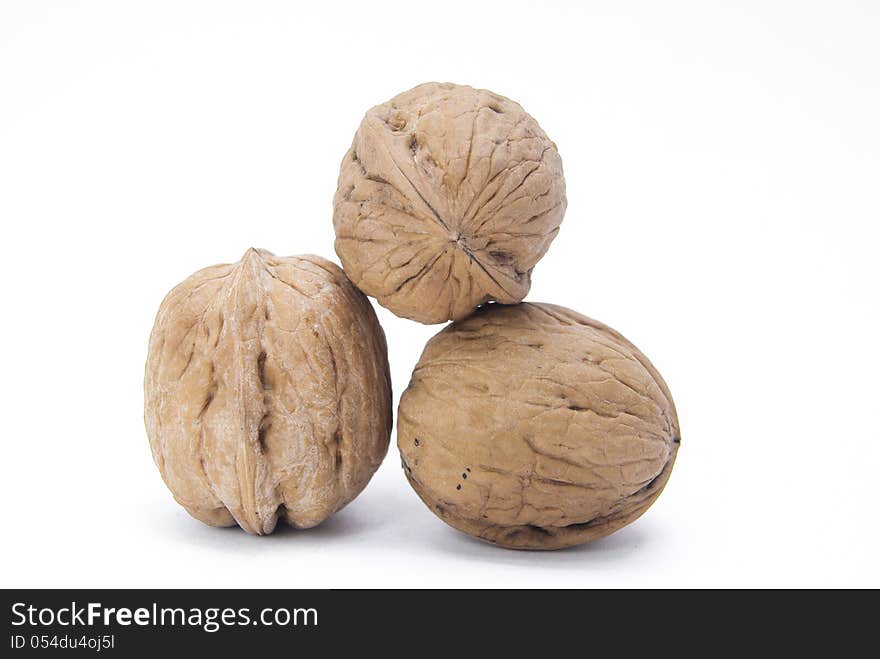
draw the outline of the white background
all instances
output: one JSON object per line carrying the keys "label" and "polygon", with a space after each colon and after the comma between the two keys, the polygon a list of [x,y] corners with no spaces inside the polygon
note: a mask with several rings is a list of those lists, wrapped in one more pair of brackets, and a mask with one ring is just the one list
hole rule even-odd
{"label": "white background", "polygon": [[[468,2],[439,3],[11,2],[0,3],[0,159],[2,431],[2,585],[9,586],[880,586],[879,250],[880,240],[880,9],[873,2]],[[405,483],[394,444],[371,484],[353,504],[317,529],[256,538],[237,530],[202,527],[174,503],[151,460],[142,420],[142,378],[149,331],[163,294],[199,267],[237,260],[251,244],[283,254],[317,253],[334,259],[331,205],[340,161],[366,109],[428,79],[489,88],[521,102],[560,147],[567,176],[569,207],[559,236],[535,271],[530,299],[563,304],[616,327],[642,348],[664,375],[677,402],[683,437],[676,468],[664,494],[639,522],[591,546],[553,553],[511,552],[473,541],[436,520]],[[395,399],[404,388],[424,344],[437,330],[378,311],[389,341]]]}

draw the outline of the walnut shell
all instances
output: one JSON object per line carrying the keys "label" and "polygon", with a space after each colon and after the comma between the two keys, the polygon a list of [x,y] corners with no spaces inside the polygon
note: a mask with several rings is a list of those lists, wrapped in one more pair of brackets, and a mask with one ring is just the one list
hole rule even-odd
{"label": "walnut shell", "polygon": [[361,290],[397,315],[428,324],[464,318],[478,306],[490,300],[511,304],[523,300],[529,289],[531,272],[558,232],[566,207],[565,186],[561,159],[554,144],[518,103],[488,91],[450,84],[425,83],[367,112],[342,163],[334,203],[335,248],[347,274]]}
{"label": "walnut shell", "polygon": [[477,538],[509,548],[554,549],[588,542],[612,533],[639,517],[657,498],[669,478],[680,441],[679,426],[672,398],[660,375],[644,355],[616,331],[565,308],[552,305],[524,303],[516,306],[489,305],[465,320],[451,324],[429,341],[400,401],[398,416],[398,445],[408,480],[428,507],[450,525]]}
{"label": "walnut shell", "polygon": [[145,381],[145,421],[153,456],[164,480],[178,502],[195,518],[214,526],[238,525],[252,534],[270,534],[280,516],[295,528],[313,527],[352,500],[364,488],[387,452],[391,427],[391,394],[385,337],[370,304],[337,266],[317,256],[277,257],[266,251],[249,249],[240,262],[201,269],[171,291],[161,304],[150,339]]}

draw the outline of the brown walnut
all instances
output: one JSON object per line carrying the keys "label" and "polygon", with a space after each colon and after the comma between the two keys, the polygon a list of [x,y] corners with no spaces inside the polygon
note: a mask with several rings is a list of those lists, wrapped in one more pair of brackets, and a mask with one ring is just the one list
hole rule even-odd
{"label": "brown walnut", "polygon": [[565,186],[561,160],[554,143],[518,103],[488,91],[450,84],[425,83],[367,112],[342,163],[334,203],[335,248],[348,275],[360,289],[396,314],[428,324],[466,317],[479,305],[492,300],[509,304],[521,301],[529,291],[531,272],[556,235],[566,207]]}
{"label": "brown walnut", "polygon": [[387,452],[391,426],[391,394],[385,338],[371,305],[337,266],[317,256],[277,257],[266,251],[249,249],[240,262],[201,269],[171,291],[161,304],[150,339],[145,380],[145,421],[154,459],[173,496],[192,516],[210,525],[224,526],[237,524],[252,534],[270,534],[279,518],[298,528],[313,527],[344,506],[363,489]]}
{"label": "brown walnut", "polygon": [[398,445],[408,480],[428,507],[450,525],[477,538],[509,548],[554,549],[588,542],[612,533],[639,517],[657,498],[669,478],[680,441],[679,426],[672,398],[661,376],[644,355],[616,331],[565,308],[551,305],[525,303],[514,306],[489,305],[465,320],[451,324],[428,342],[400,404],[398,414]]}

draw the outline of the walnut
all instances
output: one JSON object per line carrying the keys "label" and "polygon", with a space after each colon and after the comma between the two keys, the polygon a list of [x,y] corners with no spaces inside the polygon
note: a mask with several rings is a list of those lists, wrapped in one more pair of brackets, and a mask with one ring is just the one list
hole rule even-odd
{"label": "walnut", "polygon": [[199,271],[172,290],[161,304],[150,339],[145,381],[145,420],[153,456],[162,476],[177,501],[196,519],[217,527],[237,524],[252,534],[270,534],[279,518],[300,529],[316,525],[352,500],[364,488],[387,452],[391,426],[391,393],[385,338],[371,305],[336,265],[316,256],[277,257],[266,251],[249,249],[239,263],[213,266]]}
{"label": "walnut", "polygon": [[367,112],[342,163],[334,203],[335,248],[348,275],[361,290],[398,315],[429,324],[464,318],[487,300],[511,304],[523,300],[529,289],[531,272],[558,232],[566,207],[565,186],[561,160],[555,145],[518,103],[488,91],[450,84],[425,83]]}
{"label": "walnut", "polygon": [[398,415],[398,445],[408,480],[428,507],[450,525],[477,538],[509,548],[554,549],[588,542],[612,533],[639,517],[657,498],[670,476],[680,440],[676,411],[666,383],[644,355],[616,331],[563,307],[525,303],[514,306],[489,305],[465,320],[451,324],[428,342],[400,403]]}

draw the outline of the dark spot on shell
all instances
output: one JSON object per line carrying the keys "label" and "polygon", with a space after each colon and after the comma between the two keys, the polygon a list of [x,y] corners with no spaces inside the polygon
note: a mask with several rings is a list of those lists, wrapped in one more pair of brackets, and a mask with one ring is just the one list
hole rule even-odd
{"label": "dark spot on shell", "polygon": [[334,456],[334,468],[337,472],[341,470],[343,461],[341,443],[337,440]]}
{"label": "dark spot on shell", "polygon": [[203,416],[211,404],[215,396],[216,386],[214,386],[208,393],[206,397],[198,415],[199,418]]}
{"label": "dark spot on shell", "polygon": [[514,262],[513,256],[507,252],[503,251],[490,251],[489,254],[495,262],[501,265],[508,265]]}
{"label": "dark spot on shell", "polygon": [[648,484],[644,486],[643,490],[647,491],[652,489],[662,474],[659,474],[653,478]]}
{"label": "dark spot on shell", "polygon": [[553,535],[545,528],[540,526],[529,524],[531,525],[527,525],[528,529],[535,531],[543,535],[549,536]]}
{"label": "dark spot on shell", "polygon": [[467,473],[462,473],[462,478],[466,480],[467,478]]}
{"label": "dark spot on shell", "polygon": [[414,446],[418,447],[419,445],[420,447],[420,441],[418,438],[414,438]]}
{"label": "dark spot on shell", "polygon": [[461,484],[457,484],[456,486],[456,490],[461,490]]}
{"label": "dark spot on shell", "polygon": [[389,181],[377,174],[367,174],[365,177],[366,180],[383,185],[390,185]]}
{"label": "dark spot on shell", "polygon": [[262,452],[265,453],[267,449],[266,442],[266,436],[271,425],[270,423],[265,423],[260,425],[258,429],[258,433],[257,440],[259,445]]}
{"label": "dark spot on shell", "polygon": [[266,351],[261,351],[258,356],[257,361],[257,373],[259,381],[263,390],[270,390],[272,387],[266,373],[265,366],[267,355]]}
{"label": "dark spot on shell", "polygon": [[569,530],[575,531],[593,527],[596,526],[602,522],[604,518],[598,517],[589,520],[585,522],[577,522],[566,525],[562,527]]}

